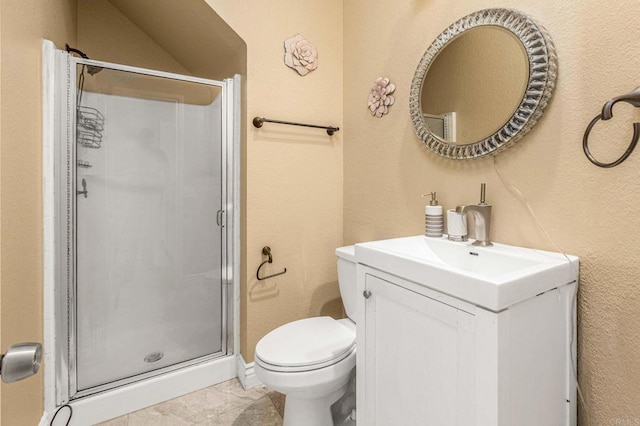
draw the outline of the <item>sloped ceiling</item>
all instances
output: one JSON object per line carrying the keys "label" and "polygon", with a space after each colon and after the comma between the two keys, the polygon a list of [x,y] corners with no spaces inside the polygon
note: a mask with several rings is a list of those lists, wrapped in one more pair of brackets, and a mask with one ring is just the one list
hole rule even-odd
{"label": "sloped ceiling", "polygon": [[109,0],[113,5],[191,73],[196,76],[220,80],[237,73],[246,75],[246,44],[224,20],[203,0]]}

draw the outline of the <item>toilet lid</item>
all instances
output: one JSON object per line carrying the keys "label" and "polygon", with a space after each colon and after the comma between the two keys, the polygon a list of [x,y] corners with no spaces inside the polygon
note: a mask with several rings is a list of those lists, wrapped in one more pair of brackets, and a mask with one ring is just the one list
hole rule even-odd
{"label": "toilet lid", "polygon": [[330,317],[316,317],[296,321],[286,324],[270,332],[259,341],[256,347],[256,357],[263,362],[273,366],[292,367],[307,367],[319,364],[326,364],[331,361],[341,359],[353,350],[356,336],[353,330]]}

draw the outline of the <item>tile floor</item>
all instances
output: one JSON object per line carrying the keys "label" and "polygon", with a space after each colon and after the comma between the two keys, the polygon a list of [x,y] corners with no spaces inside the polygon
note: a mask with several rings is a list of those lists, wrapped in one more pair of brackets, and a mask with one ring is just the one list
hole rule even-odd
{"label": "tile floor", "polygon": [[262,386],[245,390],[236,378],[212,387],[197,391],[169,401],[99,424],[99,426],[189,426],[194,425],[203,426],[207,425],[224,426],[281,426],[284,407],[284,395],[269,390]]}

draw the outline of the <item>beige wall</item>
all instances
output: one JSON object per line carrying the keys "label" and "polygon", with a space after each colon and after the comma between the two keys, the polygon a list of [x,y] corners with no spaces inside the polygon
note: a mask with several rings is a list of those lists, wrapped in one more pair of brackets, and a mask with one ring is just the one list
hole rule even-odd
{"label": "beige wall", "polygon": [[[637,208],[640,203],[640,151],[620,166],[611,170],[596,168],[583,156],[581,144],[584,129],[605,100],[637,87],[640,64],[640,10],[636,0],[619,0],[615,6],[594,0],[567,1],[481,0],[474,2],[428,1],[398,1],[391,7],[363,0],[350,0],[344,3],[344,76],[344,139],[345,243],[423,233],[423,192],[438,191],[439,201],[448,208],[478,200],[480,182],[487,182],[487,201],[494,205],[493,239],[500,242],[554,250],[553,244],[543,236],[520,201],[502,184],[496,174],[492,157],[465,163],[440,158],[423,148],[414,134],[409,118],[408,93],[414,70],[425,49],[444,28],[463,15],[487,7],[510,7],[531,15],[548,29],[557,47],[560,73],[554,98],[538,125],[518,144],[495,158],[506,179],[524,192],[538,218],[560,249],[581,257],[581,284],[579,300],[579,359],[580,381],[590,416],[590,425],[607,425],[619,420],[640,421],[640,293],[638,286],[640,259],[637,240],[640,236]],[[631,132],[631,124],[639,115],[622,106],[617,111],[618,120],[599,127],[593,135],[594,151],[604,160],[611,160],[624,151]],[[370,83],[379,75],[388,76],[396,85],[396,103],[384,119],[371,118],[364,103]]]}
{"label": "beige wall", "polygon": [[[75,2],[71,0],[28,0],[24,1],[1,1],[1,51],[0,108],[2,120],[0,139],[2,156],[0,162],[0,245],[2,249],[0,259],[0,277],[2,285],[0,346],[4,351],[11,344],[26,341],[42,342],[42,165],[42,65],[41,56],[43,36],[60,45],[75,42]],[[42,373],[25,381],[2,386],[2,407],[0,422],[7,425],[36,425],[42,414]]]}
{"label": "beige wall", "polygon": [[[342,0],[316,0],[293,2],[285,0],[258,1],[207,0],[247,43],[247,72],[246,211],[246,262],[242,265],[246,278],[243,294],[242,354],[247,362],[253,361],[255,344],[266,333],[279,325],[296,319],[323,314],[341,315],[341,306],[337,284],[334,249],[342,244],[342,130],[330,137],[322,130],[267,124],[261,129],[252,128],[251,119],[255,116],[284,120],[342,126]],[[300,32],[318,49],[319,67],[303,78],[283,64],[283,41]],[[286,266],[287,274],[259,282],[254,275],[262,259],[261,248],[267,245],[271,247],[275,263],[264,272],[277,272]]]}
{"label": "beige wall", "polygon": [[244,75],[246,66],[246,44],[204,0],[108,0],[124,15],[174,58],[193,75],[212,79],[221,80],[237,73]]}
{"label": "beige wall", "polygon": [[93,59],[183,74],[189,74],[188,70],[177,61],[159,45],[107,0],[78,0],[77,24],[78,26],[76,47]]}
{"label": "beige wall", "polygon": [[179,4],[172,0],[137,0],[133,2],[126,0],[78,0],[78,26],[77,47],[93,59],[219,80],[238,74],[244,75],[246,71],[246,45],[204,0],[182,0]]}

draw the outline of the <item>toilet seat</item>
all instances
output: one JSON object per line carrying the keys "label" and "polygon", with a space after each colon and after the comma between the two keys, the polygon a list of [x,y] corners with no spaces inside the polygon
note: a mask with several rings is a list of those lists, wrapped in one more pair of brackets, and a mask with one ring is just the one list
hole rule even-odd
{"label": "toilet seat", "polygon": [[353,329],[330,317],[313,317],[292,322],[279,327],[266,335],[257,343],[255,357],[257,362],[262,368],[273,371],[288,372],[295,372],[308,371],[323,368],[337,363],[348,357],[355,349],[355,333]]}

